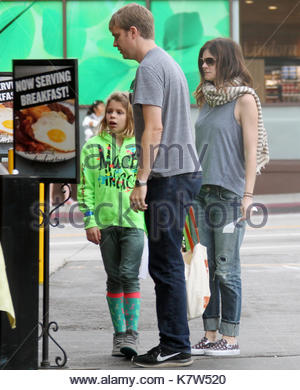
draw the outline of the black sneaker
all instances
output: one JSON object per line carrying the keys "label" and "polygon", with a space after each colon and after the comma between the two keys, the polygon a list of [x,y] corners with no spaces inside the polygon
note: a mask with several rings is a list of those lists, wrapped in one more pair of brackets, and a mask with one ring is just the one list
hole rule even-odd
{"label": "black sneaker", "polygon": [[190,353],[178,352],[171,351],[164,348],[160,346],[155,347],[143,355],[139,355],[132,357],[132,364],[142,367],[174,367],[187,366],[192,365],[193,361]]}

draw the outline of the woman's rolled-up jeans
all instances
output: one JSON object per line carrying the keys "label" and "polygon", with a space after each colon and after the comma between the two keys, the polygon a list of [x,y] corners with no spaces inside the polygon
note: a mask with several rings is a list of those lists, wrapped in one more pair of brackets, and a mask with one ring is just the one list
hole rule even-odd
{"label": "woman's rolled-up jeans", "polygon": [[245,221],[241,221],[236,224],[237,219],[241,216],[240,203],[241,205],[241,197],[234,193],[222,187],[213,185],[204,185],[197,196],[195,204],[195,210],[199,231],[201,243],[207,247],[210,281],[210,285],[211,295],[209,303],[203,315],[204,331],[219,331],[222,335],[231,336],[237,336],[239,333],[239,329],[241,310],[241,286],[240,249],[245,231]]}

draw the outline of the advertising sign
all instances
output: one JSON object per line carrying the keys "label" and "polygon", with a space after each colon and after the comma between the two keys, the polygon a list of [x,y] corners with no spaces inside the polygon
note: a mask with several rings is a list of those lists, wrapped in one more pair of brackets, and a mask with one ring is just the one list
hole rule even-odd
{"label": "advertising sign", "polygon": [[13,60],[14,96],[14,137],[15,167],[21,175],[38,177],[41,181],[56,182],[77,182],[79,170],[79,137],[78,114],[78,91],[77,60],[69,59],[61,60]]}
{"label": "advertising sign", "polygon": [[13,142],[13,84],[12,73],[6,73],[0,72],[0,144],[8,144]]}

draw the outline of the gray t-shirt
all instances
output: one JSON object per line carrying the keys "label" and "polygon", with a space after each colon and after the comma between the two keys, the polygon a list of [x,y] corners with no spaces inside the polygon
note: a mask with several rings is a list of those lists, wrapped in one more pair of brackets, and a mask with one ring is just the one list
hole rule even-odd
{"label": "gray t-shirt", "polygon": [[195,146],[195,142],[191,124],[190,111],[189,92],[186,79],[179,65],[161,48],[155,47],[147,53],[141,62],[137,71],[134,86],[133,101],[133,108],[137,149],[139,149],[144,128],[144,122],[142,112],[142,105],[150,105],[162,107],[162,118],[163,130],[161,142],[158,153],[153,165],[151,176],[172,176],[185,173],[194,172],[201,170],[199,161]]}

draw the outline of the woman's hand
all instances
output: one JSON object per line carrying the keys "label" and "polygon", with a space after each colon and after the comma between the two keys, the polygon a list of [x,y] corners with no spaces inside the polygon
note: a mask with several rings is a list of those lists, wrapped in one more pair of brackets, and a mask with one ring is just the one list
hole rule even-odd
{"label": "woman's hand", "polygon": [[87,240],[97,245],[99,245],[101,238],[101,232],[98,227],[92,227],[87,229],[86,230],[86,234]]}
{"label": "woman's hand", "polygon": [[[248,208],[252,205],[253,201],[253,198],[248,196],[244,196],[242,199],[241,206],[241,211],[242,215],[241,220],[246,220],[247,218],[247,212]],[[249,215],[248,213],[248,217],[251,217],[253,210],[253,208],[252,207]]]}

